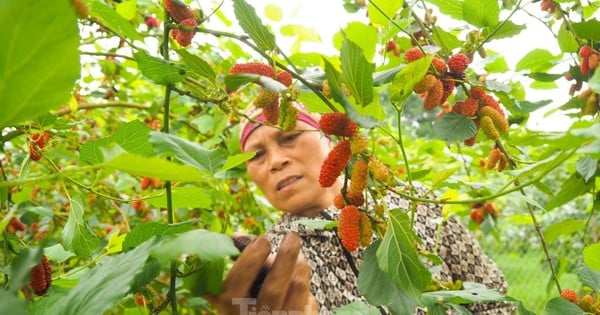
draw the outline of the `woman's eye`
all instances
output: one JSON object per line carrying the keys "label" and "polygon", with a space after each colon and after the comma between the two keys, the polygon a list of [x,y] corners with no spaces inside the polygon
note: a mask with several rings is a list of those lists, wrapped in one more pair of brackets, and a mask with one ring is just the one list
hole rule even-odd
{"label": "woman's eye", "polygon": [[286,143],[293,141],[301,134],[299,133],[292,133],[294,134],[289,134],[284,136],[282,139],[283,142]]}
{"label": "woman's eye", "polygon": [[263,155],[264,157],[264,151],[256,151],[253,157],[248,160],[250,161],[254,161],[260,159]]}

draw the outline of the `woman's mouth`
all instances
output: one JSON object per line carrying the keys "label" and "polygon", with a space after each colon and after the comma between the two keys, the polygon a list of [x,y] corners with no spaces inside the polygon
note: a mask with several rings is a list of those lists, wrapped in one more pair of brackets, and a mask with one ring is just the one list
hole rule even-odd
{"label": "woman's mouth", "polygon": [[279,191],[280,191],[291,184],[292,184],[301,179],[301,176],[290,176],[278,182],[276,186],[276,190]]}

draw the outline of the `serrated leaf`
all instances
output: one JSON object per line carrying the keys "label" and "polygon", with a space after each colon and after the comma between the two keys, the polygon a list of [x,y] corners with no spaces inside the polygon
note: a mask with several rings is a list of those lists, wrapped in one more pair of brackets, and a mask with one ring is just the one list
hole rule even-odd
{"label": "serrated leaf", "polygon": [[134,292],[138,292],[140,291],[153,280],[160,275],[161,267],[160,263],[155,259],[149,258],[144,265],[141,271],[137,273],[131,283],[131,290]]}
{"label": "serrated leaf", "polygon": [[593,41],[600,41],[600,22],[596,19],[592,19],[577,23],[571,23],[572,28],[578,38],[584,38]]}
{"label": "serrated leaf", "polygon": [[417,306],[417,301],[406,292],[399,289],[390,279],[389,275],[381,270],[378,265],[376,254],[381,242],[378,240],[370,245],[363,253],[363,262],[361,263],[357,283],[359,291],[372,305],[385,305],[395,314],[412,314]]}
{"label": "serrated leaf", "polygon": [[563,75],[565,74],[555,74],[543,72],[533,72],[526,75],[537,81],[548,82],[553,82],[565,76]]}
{"label": "serrated leaf", "polygon": [[[369,3],[367,8],[367,12],[369,19],[371,23],[377,26],[381,26],[385,27],[390,23],[389,19],[394,17],[395,13],[402,7],[404,0],[378,0],[375,4]],[[377,5],[378,8],[374,7]]]}
{"label": "serrated leaf", "polygon": [[150,157],[153,153],[153,149],[148,140],[151,129],[141,121],[137,120],[125,123],[119,126],[113,134],[105,138],[86,142],[80,147],[80,159],[91,164],[102,163],[104,159],[101,149],[110,144],[115,143],[128,152]]}
{"label": "serrated leaf", "polygon": [[135,226],[127,235],[122,245],[124,251],[135,247],[145,242],[153,237],[158,237],[186,232],[190,230],[193,222],[191,221],[172,224],[154,222],[142,223]]}
{"label": "serrated leaf", "polygon": [[347,39],[351,41],[359,47],[362,51],[366,60],[371,62],[375,55],[378,39],[378,34],[377,30],[374,26],[365,24],[360,22],[355,21],[347,24],[347,25],[343,30],[336,33],[333,38],[333,42],[335,47],[341,50],[344,40]]}
{"label": "serrated leaf", "polygon": [[391,101],[399,104],[403,104],[413,92],[412,91],[415,85],[420,82],[427,72],[431,63],[432,57],[430,56],[426,56],[410,63],[396,74],[388,89],[389,96]]}
{"label": "serrated leaf", "polygon": [[463,20],[463,4],[462,0],[431,0],[427,1],[435,5],[439,8],[441,12],[457,20]]}
{"label": "serrated leaf", "polygon": [[565,181],[561,187],[560,191],[551,199],[547,202],[546,207],[547,210],[551,210],[566,203],[571,201],[577,197],[582,195],[586,193],[589,188],[582,176],[576,173],[573,173],[570,178]]}
{"label": "serrated leaf", "polygon": [[67,250],[74,252],[77,256],[84,257],[89,256],[97,250],[100,245],[100,241],[94,233],[88,223],[84,219],[84,203],[79,197],[71,198],[69,216],[61,234],[63,247]]}
{"label": "serrated leaf", "polygon": [[580,159],[576,162],[576,169],[580,176],[581,175],[586,182],[588,182],[595,175],[598,168],[598,160],[592,158],[588,156],[585,157]]}
{"label": "serrated leaf", "polygon": [[496,25],[499,23],[499,17],[500,9],[497,0],[465,0],[462,7],[463,17],[465,21],[475,26],[480,27],[486,27]]}
{"label": "serrated leaf", "polygon": [[433,177],[432,182],[431,189],[433,190],[440,186],[441,185],[451,176],[459,170],[462,168],[460,166],[456,166],[456,167],[445,169],[436,173]]}
{"label": "serrated leaf", "polygon": [[0,16],[3,26],[0,30],[0,42],[4,43],[0,51],[0,105],[0,129],[40,116],[68,102],[74,83],[80,77],[79,44],[79,33],[76,16],[72,4],[68,1],[4,0],[0,12]]}
{"label": "serrated leaf", "polygon": [[583,265],[578,271],[578,276],[581,280],[583,285],[587,286],[593,290],[596,291],[600,291],[600,269],[598,270],[593,270],[588,267],[589,266]]}
{"label": "serrated leaf", "polygon": [[532,50],[527,54],[519,60],[515,68],[516,71],[530,70],[532,72],[544,72],[548,70],[554,66],[554,63],[557,59],[552,53],[545,49],[536,48]]}
{"label": "serrated leaf", "polygon": [[477,125],[470,119],[468,117],[451,112],[435,120],[434,125],[434,129],[436,136],[448,142],[461,141],[468,139],[475,135],[477,132]]}
{"label": "serrated leaf", "polygon": [[596,271],[600,271],[600,243],[596,243],[585,247],[583,251],[583,259],[586,265],[590,268]]}
{"label": "serrated leaf", "polygon": [[91,16],[100,20],[102,24],[112,31],[124,38],[143,41],[143,37],[139,34],[131,23],[126,19],[119,15],[115,9],[105,4],[99,0],[91,0],[88,2]]}
{"label": "serrated leaf", "polygon": [[255,9],[244,0],[233,0],[234,4],[234,13],[240,26],[251,39],[255,42],[259,49],[265,51],[270,50],[274,50],[276,46],[275,37],[260,19],[256,13]]}
{"label": "serrated leaf", "polygon": [[340,55],[341,63],[341,79],[354,97],[357,103],[363,106],[370,104],[373,100],[373,79],[372,75],[374,70],[374,65],[370,63],[366,60],[362,51],[358,46],[348,39],[346,38],[343,42]]}
{"label": "serrated leaf", "polygon": [[490,37],[490,41],[496,39],[501,39],[511,37],[517,35],[527,27],[524,25],[517,25],[510,21],[505,21],[499,24],[489,27],[489,29],[494,31],[494,34]]}
{"label": "serrated leaf", "polygon": [[44,248],[44,253],[50,261],[51,260],[58,262],[56,263],[61,263],[67,259],[76,255],[72,252],[68,251],[66,251],[62,245],[63,244],[58,243],[58,244]]}
{"label": "serrated leaf", "polygon": [[[205,190],[198,187],[173,187],[171,193],[172,193],[171,200],[173,208],[199,208],[210,209],[212,202]],[[159,208],[167,208],[167,199],[165,193],[158,196],[146,199],[152,205]]]}
{"label": "serrated leaf", "polygon": [[437,45],[441,47],[444,52],[450,53],[454,49],[462,46],[462,41],[455,36],[455,35],[451,33],[446,31],[440,27],[435,27],[432,35],[434,40]]}
{"label": "serrated leaf", "polygon": [[563,53],[577,53],[579,49],[579,45],[573,33],[568,28],[568,23],[562,23],[557,35],[557,41],[560,48]]}
{"label": "serrated leaf", "polygon": [[182,60],[191,71],[214,82],[216,75],[214,71],[210,65],[204,60],[198,56],[190,53],[184,49],[179,49],[175,51],[181,56]]}
{"label": "serrated leaf", "polygon": [[160,179],[165,181],[167,180],[179,182],[199,182],[209,174],[192,166],[175,163],[159,157],[145,157],[129,153],[123,153],[104,163],[105,166],[126,172],[136,176],[146,176]]}
{"label": "serrated leaf", "polygon": [[567,235],[578,232],[583,231],[585,225],[585,221],[583,220],[568,219],[563,221],[551,224],[544,229],[544,237],[547,243],[553,243],[559,236],[563,235]]}
{"label": "serrated leaf", "polygon": [[163,265],[177,258],[182,254],[186,254],[197,255],[202,261],[211,261],[233,255],[239,254],[238,250],[234,245],[230,236],[199,229],[183,233],[173,238],[163,241],[160,245],[153,248],[151,252],[152,257],[156,258]]}
{"label": "serrated leaf", "polygon": [[431,274],[419,259],[414,245],[416,240],[416,236],[411,228],[410,219],[404,211],[397,209],[390,212],[388,229],[381,242],[376,254],[378,264],[382,271],[388,274],[392,282],[403,291],[414,297],[418,297],[424,289],[431,281]]}
{"label": "serrated leaf", "polygon": [[62,305],[62,311],[57,313],[68,315],[91,314],[102,314],[111,307],[123,298],[130,289],[132,281],[137,274],[141,271],[148,258],[150,249],[154,245],[154,241],[149,241],[128,252],[113,256],[104,257],[95,267],[85,273],[80,279],[76,287],[72,289],[64,299],[58,300]]}
{"label": "serrated leaf", "polygon": [[549,301],[546,305],[545,312],[546,315],[563,315],[567,314],[572,315],[583,315],[586,313],[577,306],[577,305],[566,299],[561,297],[555,297]]}
{"label": "serrated leaf", "polygon": [[163,153],[169,153],[173,155],[177,161],[187,165],[190,165],[202,171],[205,171],[214,174],[218,172],[224,164],[227,156],[226,152],[222,149],[217,149],[209,150],[196,143],[190,141],[175,135],[156,132],[150,132],[150,141],[154,146],[156,152],[160,154]]}
{"label": "serrated leaf", "polygon": [[422,298],[426,305],[433,305],[438,303],[441,301],[454,304],[462,304],[478,302],[497,301],[502,301],[507,299],[504,295],[493,289],[486,288],[485,285],[478,283],[466,282],[462,284],[466,287],[462,290],[447,290],[427,292],[423,293]]}
{"label": "serrated leaf", "polygon": [[135,53],[134,52],[134,57],[143,75],[157,84],[168,85],[182,81],[187,75],[187,69],[182,66],[166,60],[152,56],[145,51],[140,51]]}

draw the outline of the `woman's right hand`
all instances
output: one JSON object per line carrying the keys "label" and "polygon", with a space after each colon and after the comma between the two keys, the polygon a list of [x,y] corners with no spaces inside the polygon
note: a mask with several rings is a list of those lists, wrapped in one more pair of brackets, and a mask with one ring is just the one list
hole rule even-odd
{"label": "woman's right hand", "polygon": [[[289,233],[281,242],[277,254],[274,258],[270,254],[271,246],[269,241],[263,236],[257,238],[245,248],[224,281],[222,293],[215,295],[204,296],[221,314],[246,314],[249,312],[272,311],[285,311],[289,314],[318,314],[318,304],[316,300],[310,293],[310,285],[311,271],[308,263],[301,253],[301,238],[295,234]],[[269,271],[259,291],[256,299],[251,298],[249,292],[263,265],[270,265]]]}

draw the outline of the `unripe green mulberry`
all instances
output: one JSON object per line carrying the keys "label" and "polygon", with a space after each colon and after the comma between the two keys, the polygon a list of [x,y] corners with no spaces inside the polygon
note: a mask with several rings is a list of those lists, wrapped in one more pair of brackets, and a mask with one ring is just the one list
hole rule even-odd
{"label": "unripe green mulberry", "polygon": [[375,156],[371,156],[368,163],[368,169],[373,177],[375,179],[383,183],[388,183],[390,180],[390,175],[391,175],[388,167],[383,163]]}
{"label": "unripe green mulberry", "polygon": [[360,212],[359,222],[360,242],[360,246],[365,247],[366,247],[371,244],[372,238],[372,229],[371,222],[368,216],[365,212]]}
{"label": "unripe green mulberry", "polygon": [[497,140],[499,138],[499,134],[495,127],[493,122],[491,118],[489,116],[485,116],[481,118],[480,127],[486,134],[489,138],[493,140]]}
{"label": "unripe green mulberry", "polygon": [[278,105],[279,103],[279,92],[277,92],[263,88],[260,91],[256,96],[253,102],[254,106],[261,108],[270,107],[274,105]]}
{"label": "unripe green mulberry", "polygon": [[348,193],[354,195],[362,194],[363,190],[366,188],[367,182],[367,177],[368,173],[367,164],[364,160],[358,159],[354,164],[352,169],[351,180],[348,190]]}
{"label": "unripe green mulberry", "polygon": [[282,131],[290,131],[295,129],[296,127],[298,111],[295,107],[291,105],[289,100],[285,99],[281,101],[280,114],[278,120],[278,124]]}
{"label": "unripe green mulberry", "polygon": [[430,74],[427,74],[424,78],[413,87],[413,91],[418,94],[426,92],[430,90],[435,84],[437,79],[434,75]]}
{"label": "unripe green mulberry", "polygon": [[488,106],[484,106],[484,107],[480,109],[480,114],[484,117],[490,117],[493,123],[497,130],[501,132],[505,132],[509,130],[509,125],[507,119],[500,113],[495,109]]}
{"label": "unripe green mulberry", "polygon": [[350,137],[351,148],[352,154],[356,155],[367,151],[368,147],[368,139],[365,135],[359,134],[357,133]]}

